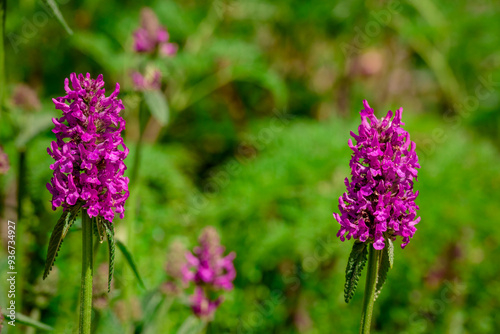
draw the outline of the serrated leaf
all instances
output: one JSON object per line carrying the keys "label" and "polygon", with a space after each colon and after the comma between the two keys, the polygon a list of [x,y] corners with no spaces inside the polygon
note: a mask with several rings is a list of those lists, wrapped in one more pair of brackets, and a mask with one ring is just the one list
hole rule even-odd
{"label": "serrated leaf", "polygon": [[145,288],[145,286],[141,277],[139,271],[138,271],[132,256],[123,243],[118,240],[117,239],[116,244],[121,252],[122,252],[126,259],[128,264],[134,273],[137,279],[142,287]]}
{"label": "serrated leaf", "polygon": [[69,209],[64,211],[55,226],[51,235],[49,242],[47,256],[43,278],[44,279],[48,276],[52,268],[59,251],[62,243],[70,228],[74,222],[82,204],[81,202],[77,202],[74,206]]}
{"label": "serrated leaf", "polygon": [[389,238],[386,239],[387,243],[388,259],[389,259],[390,269],[394,268],[393,267],[394,261],[394,248],[393,241]]}
{"label": "serrated leaf", "polygon": [[[15,319],[16,323],[24,325],[35,328],[39,330],[46,331],[52,331],[55,329],[54,328],[50,326],[33,319],[26,315],[16,312],[15,315]],[[1,313],[6,317],[11,317],[9,316],[11,315],[4,311]]]}
{"label": "serrated leaf", "polygon": [[81,202],[77,202],[70,210],[70,214],[64,229],[63,235],[63,239],[65,237],[69,230],[69,229],[74,223],[77,217],[81,207],[83,203]]}
{"label": "serrated leaf", "polygon": [[70,211],[64,210],[62,214],[55,226],[51,235],[49,242],[45,267],[43,278],[44,279],[47,277],[51,270],[57,256],[65,235],[66,219]]}
{"label": "serrated leaf", "polygon": [[96,234],[99,238],[99,242],[102,243],[107,235],[107,226],[100,217],[96,217],[95,219],[95,223],[97,231],[97,234]]}
{"label": "serrated leaf", "polygon": [[387,237],[385,241],[386,245],[382,251],[379,261],[380,261],[377,276],[377,280],[375,294],[375,299],[377,299],[380,294],[387,277],[388,271],[392,268],[394,257],[393,253],[394,251],[392,240]]}
{"label": "serrated leaf", "polygon": [[100,236],[99,234],[97,217],[93,217],[95,218],[91,218],[92,225],[93,229],[94,236],[98,237]]}
{"label": "serrated leaf", "polygon": [[49,242],[45,267],[43,278],[44,279],[46,278],[51,270],[58,252],[63,241],[64,236],[63,236],[65,228],[66,221],[69,211],[65,210],[57,222],[52,232]]}
{"label": "serrated leaf", "polygon": [[345,284],[344,293],[345,302],[348,303],[353,296],[356,290],[360,275],[367,261],[367,257],[368,251],[365,243],[355,242],[351,251],[347,265],[346,270],[346,280]]}
{"label": "serrated leaf", "polygon": [[168,104],[165,95],[161,91],[157,90],[152,90],[148,91],[143,92],[144,99],[152,116],[163,126],[167,124],[169,119],[169,115],[170,113]]}
{"label": "serrated leaf", "polygon": [[57,19],[61,24],[69,35],[71,35],[74,33],[73,32],[68,25],[65,20],[63,16],[58,7],[57,3],[53,0],[46,0],[47,5],[48,4],[50,8],[53,12]]}
{"label": "serrated leaf", "polygon": [[[113,224],[104,220],[101,221],[102,225],[104,225],[105,231],[108,241],[109,266],[108,273],[108,293],[110,292],[111,288],[111,283],[113,275],[114,267],[115,251],[114,228]],[[98,225],[100,225],[99,223],[98,221]]]}

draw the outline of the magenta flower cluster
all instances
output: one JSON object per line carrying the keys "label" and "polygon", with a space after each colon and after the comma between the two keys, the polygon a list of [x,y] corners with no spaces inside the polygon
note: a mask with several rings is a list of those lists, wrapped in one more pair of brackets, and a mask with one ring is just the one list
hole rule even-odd
{"label": "magenta flower cluster", "polygon": [[385,237],[395,240],[397,235],[403,238],[402,248],[406,247],[416,230],[415,225],[421,220],[415,216],[419,207],[414,203],[419,191],[413,192],[414,179],[417,179],[418,158],[415,151],[416,145],[410,139],[409,133],[401,128],[402,107],[397,110],[392,120],[393,112],[389,111],[385,118],[378,120],[366,100],[363,100],[364,108],[360,113],[362,122],[358,129],[358,135],[351,131],[351,136],[357,141],[355,146],[350,138],[348,143],[353,152],[350,162],[351,172],[351,182],[346,177],[345,182],[347,190],[339,199],[339,206],[340,214],[332,213],[341,226],[337,235],[342,240],[353,238],[363,242],[372,242],[375,249],[379,250],[385,247]]}
{"label": "magenta flower cluster", "polygon": [[[55,138],[47,152],[56,161],[50,167],[54,172],[51,182],[46,185],[52,196],[52,206],[53,210],[60,206],[66,209],[76,204],[79,199],[85,203],[81,206],[86,209],[90,217],[101,216],[111,222],[117,212],[122,219],[124,215],[124,204],[129,195],[128,186],[128,178],[123,176],[126,167],[123,161],[128,156],[128,149],[125,145],[120,134],[125,129],[125,121],[119,114],[124,108],[121,100],[117,99],[120,87],[118,82],[114,91],[109,97],[105,96],[104,82],[101,74],[93,80],[88,72],[86,76],[71,73],[70,80],[65,79],[65,90],[67,95],[53,99],[56,109],[63,111],[63,117],[53,119]],[[71,79],[72,89],[68,86]]]}
{"label": "magenta flower cluster", "polygon": [[169,34],[165,27],[161,26],[155,13],[151,9],[146,7],[141,10],[141,26],[133,33],[134,39],[134,51],[141,53],[153,53],[158,51],[161,56],[173,56],[177,51],[177,45],[169,42]]}
{"label": "magenta flower cluster", "polygon": [[211,298],[219,291],[224,290],[228,291],[233,289],[233,281],[236,276],[236,272],[233,263],[236,254],[232,252],[226,256],[223,256],[225,249],[220,243],[219,235],[213,227],[208,227],[204,229],[199,240],[200,246],[194,249],[194,254],[188,252],[186,255],[187,262],[182,269],[183,279],[186,282],[194,282],[196,286],[194,294],[191,298],[191,306],[195,315],[204,318],[211,318],[217,308],[223,300],[219,294],[215,299]]}

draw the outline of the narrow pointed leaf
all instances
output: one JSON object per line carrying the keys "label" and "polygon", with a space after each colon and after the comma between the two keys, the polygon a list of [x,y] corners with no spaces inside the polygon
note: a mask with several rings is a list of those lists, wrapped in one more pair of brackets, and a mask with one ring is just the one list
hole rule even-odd
{"label": "narrow pointed leaf", "polygon": [[57,19],[61,24],[69,35],[71,35],[74,33],[73,32],[68,25],[65,20],[61,12],[60,11],[58,6],[55,0],[46,0],[46,4],[47,3]]}
{"label": "narrow pointed leaf", "polygon": [[346,280],[345,284],[344,293],[345,302],[348,303],[353,296],[357,287],[358,282],[362,271],[367,261],[367,257],[368,251],[365,243],[355,242],[351,251],[347,265],[346,270]]}
{"label": "narrow pointed leaf", "polygon": [[145,286],[141,277],[139,271],[138,271],[132,256],[123,243],[118,240],[115,242],[119,249],[123,254],[124,255],[127,262],[134,273],[137,279],[142,287],[145,288]]}
{"label": "narrow pointed leaf", "polygon": [[391,270],[393,268],[394,260],[394,248],[393,241],[389,238],[387,238],[387,246],[388,256],[390,267]]}
{"label": "narrow pointed leaf", "polygon": [[[97,234],[96,234],[99,238],[99,242],[101,243],[103,242],[105,237],[108,235],[107,226],[103,221],[101,217],[97,217],[95,221],[96,222]],[[113,228],[113,226],[110,227]]]}
{"label": "narrow pointed leaf", "polygon": [[379,268],[377,276],[377,281],[375,293],[375,299],[377,299],[380,294],[387,277],[388,271],[392,268],[393,260],[393,253],[394,247],[391,239],[386,238],[386,247],[382,251],[380,258]]}
{"label": "narrow pointed leaf", "polygon": [[170,113],[168,104],[164,94],[159,90],[152,90],[150,91],[144,91],[143,94],[145,101],[152,116],[163,126],[167,124],[169,119],[169,113]]}
{"label": "narrow pointed leaf", "polygon": [[43,278],[44,279],[48,276],[52,268],[59,251],[62,243],[69,230],[69,229],[74,222],[82,204],[83,203],[79,202],[68,210],[64,211],[56,224],[53,230],[49,243]]}
{"label": "narrow pointed leaf", "polygon": [[47,255],[43,277],[44,280],[48,275],[51,270],[56,258],[64,237],[63,235],[67,217],[69,213],[66,209],[62,214],[55,226],[50,237]]}
{"label": "narrow pointed leaf", "polygon": [[65,225],[63,234],[63,238],[66,236],[70,228],[74,223],[77,217],[81,207],[83,203],[79,201],[70,209],[70,214],[68,219]]}
{"label": "narrow pointed leaf", "polygon": [[108,241],[109,266],[108,275],[108,293],[110,292],[111,288],[111,283],[113,275],[114,268],[115,250],[114,229],[114,227],[112,223],[103,220],[102,223],[104,226]]}

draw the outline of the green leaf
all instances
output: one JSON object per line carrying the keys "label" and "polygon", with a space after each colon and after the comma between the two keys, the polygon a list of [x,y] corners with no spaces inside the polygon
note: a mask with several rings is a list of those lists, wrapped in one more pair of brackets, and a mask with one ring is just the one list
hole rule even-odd
{"label": "green leaf", "polygon": [[71,39],[70,42],[73,47],[92,59],[98,64],[111,73],[117,75],[123,72],[123,70],[127,65],[132,63],[131,59],[129,54],[124,52],[123,49],[117,48],[115,40],[108,36],[109,35],[93,32],[93,33],[82,31],[77,31]]}
{"label": "green leaf", "polygon": [[61,245],[63,241],[63,235],[66,223],[66,219],[70,211],[65,210],[62,214],[55,226],[52,233],[50,238],[49,243],[43,278],[44,279],[46,278],[51,270],[56,258]]}
{"label": "green leaf", "polygon": [[389,238],[386,239],[386,240],[388,256],[390,266],[389,266],[391,270],[393,268],[394,258],[394,248],[393,241]]}
{"label": "green leaf", "polygon": [[344,293],[345,302],[348,303],[353,296],[358,284],[359,278],[364,267],[367,261],[367,257],[368,251],[365,243],[355,242],[351,251],[347,265],[346,270],[346,280],[345,284]]}
{"label": "green leaf", "polygon": [[391,269],[393,265],[394,257],[394,247],[391,239],[387,237],[385,241],[386,243],[386,248],[385,246],[380,257],[379,269],[378,269],[376,289],[375,292],[375,299],[377,299],[381,292],[383,286],[386,280],[389,269]]}
{"label": "green leaf", "polygon": [[68,25],[65,20],[63,16],[58,7],[57,3],[53,0],[46,0],[47,3],[51,9],[58,20],[64,28],[69,35],[71,35],[74,33],[73,32]]}
{"label": "green leaf", "polygon": [[83,202],[78,201],[74,206],[70,208],[70,214],[66,225],[65,226],[63,234],[63,238],[65,237],[68,232],[70,227],[72,226],[76,219],[81,207],[83,204]]}
{"label": "green leaf", "polygon": [[68,232],[75,219],[82,204],[81,202],[77,202],[74,206],[69,209],[64,211],[55,226],[52,233],[49,243],[43,278],[44,279],[48,276],[52,268],[59,251],[64,238]]}
{"label": "green leaf", "polygon": [[152,116],[163,126],[167,124],[169,119],[169,113],[170,113],[168,104],[164,94],[158,90],[152,90],[150,91],[144,91],[143,94],[145,101]]}
{"label": "green leaf", "polygon": [[116,244],[125,257],[127,261],[127,262],[131,268],[140,284],[144,289],[146,287],[145,286],[136,266],[131,254],[127,249],[123,243],[118,240],[117,239]]}
{"label": "green leaf", "polygon": [[[95,218],[96,236],[100,237],[99,238],[99,242],[101,243],[105,240],[103,239],[108,235],[107,226],[101,217],[97,217]],[[114,226],[111,226],[111,230],[113,227]]]}
{"label": "green leaf", "polygon": [[192,315],[187,318],[186,319],[180,327],[177,332],[177,334],[199,333],[201,333],[204,328],[205,328],[206,324],[206,323],[202,321],[198,318]]}
{"label": "green leaf", "polygon": [[[18,312],[16,312],[15,315],[15,320],[16,324],[20,324],[35,328],[40,330],[47,331],[52,331],[55,329],[54,328],[38,321]],[[3,310],[3,314],[6,319],[4,322],[4,325],[8,325],[6,323],[10,317],[10,316],[11,315],[4,311]]]}
{"label": "green leaf", "polygon": [[36,112],[38,113],[29,114],[25,117],[23,121],[23,125],[19,134],[15,142],[17,147],[24,147],[35,137],[42,132],[46,130],[53,125],[52,120],[54,116],[54,112]]}
{"label": "green leaf", "polygon": [[113,275],[114,267],[115,251],[114,228],[113,224],[110,222],[103,220],[100,222],[98,222],[98,225],[102,224],[105,228],[105,232],[107,236],[108,242],[109,263],[108,278],[108,293],[110,292],[111,288],[111,283]]}
{"label": "green leaf", "polygon": [[285,84],[279,75],[267,69],[262,68],[262,66],[250,66],[246,65],[244,66],[234,66],[233,71],[234,79],[240,81],[252,82],[268,90],[273,96],[276,106],[281,109],[287,105],[288,97],[288,92]]}

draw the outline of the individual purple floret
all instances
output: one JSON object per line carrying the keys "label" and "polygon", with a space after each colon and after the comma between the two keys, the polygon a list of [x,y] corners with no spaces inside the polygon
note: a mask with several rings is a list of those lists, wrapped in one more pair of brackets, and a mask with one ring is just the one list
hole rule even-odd
{"label": "individual purple floret", "polygon": [[161,56],[173,56],[177,51],[177,45],[169,42],[169,35],[165,27],[161,26],[154,11],[146,7],[141,10],[141,25],[134,33],[134,51],[141,53],[154,53],[157,49]]}
{"label": "individual purple floret", "polygon": [[397,110],[392,120],[393,112],[389,111],[386,117],[380,120],[375,117],[373,110],[364,99],[364,108],[360,113],[362,121],[357,135],[351,131],[351,136],[357,141],[355,146],[350,138],[348,144],[354,153],[350,161],[351,173],[351,183],[346,177],[345,182],[347,190],[339,199],[340,214],[332,213],[341,226],[337,235],[342,240],[353,238],[363,242],[372,242],[375,249],[380,250],[385,247],[384,235],[394,241],[397,235],[403,238],[402,248],[406,247],[416,230],[415,225],[420,221],[420,217],[416,218],[416,212],[419,208],[415,203],[418,193],[413,191],[413,180],[417,178],[418,158],[415,151],[416,145],[410,139],[409,133],[401,128],[402,107]]}
{"label": "individual purple floret", "polygon": [[53,210],[60,206],[66,209],[74,205],[81,199],[84,203],[81,208],[86,208],[90,217],[102,216],[111,223],[116,211],[123,220],[124,214],[124,204],[129,195],[128,186],[129,179],[123,176],[126,167],[123,161],[128,156],[128,149],[125,145],[120,134],[125,129],[125,121],[119,114],[124,108],[121,100],[117,98],[120,86],[116,84],[115,90],[109,97],[105,96],[104,82],[102,75],[92,80],[89,73],[85,76],[72,73],[70,78],[73,89],[69,88],[69,80],[65,78],[65,90],[67,95],[53,100],[57,108],[63,112],[63,117],[52,119],[55,126],[52,131],[55,135],[57,140],[52,142],[48,152],[55,161],[50,167],[54,172],[51,182],[46,185],[52,196],[52,206]]}
{"label": "individual purple floret", "polygon": [[223,255],[225,248],[220,245],[220,240],[217,231],[212,227],[208,227],[204,229],[199,240],[201,246],[194,248],[194,254],[188,252],[186,255],[187,263],[182,270],[183,278],[185,282],[194,282],[196,285],[195,294],[191,297],[193,313],[200,317],[212,317],[215,310],[222,301],[222,296],[217,297],[215,300],[208,297],[213,295],[211,292],[223,290],[233,290],[233,281],[236,276],[236,272],[233,263],[236,254],[233,252],[224,257]]}

